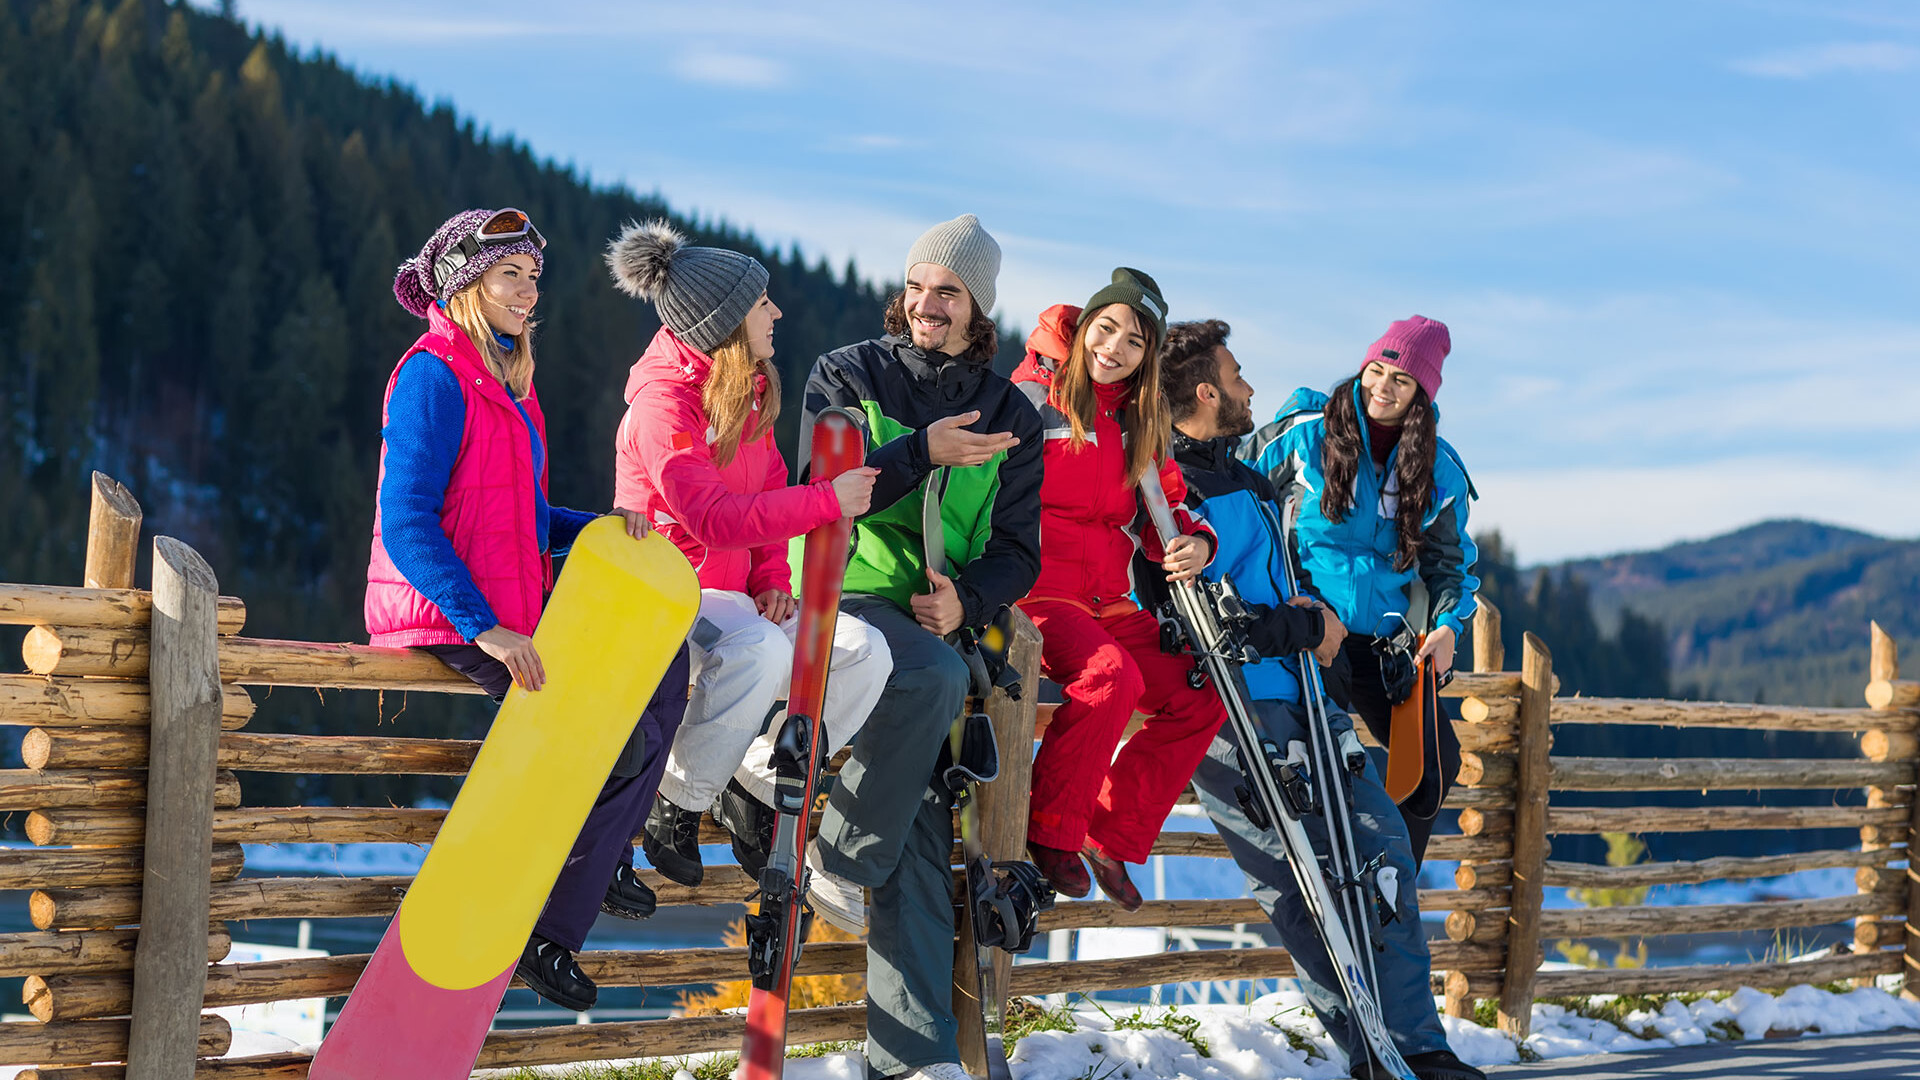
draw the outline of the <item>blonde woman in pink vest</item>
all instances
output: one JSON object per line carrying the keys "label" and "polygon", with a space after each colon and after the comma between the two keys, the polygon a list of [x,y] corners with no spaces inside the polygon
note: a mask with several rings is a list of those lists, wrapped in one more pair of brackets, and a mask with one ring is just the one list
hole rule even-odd
{"label": "blonde woman in pink vest", "polygon": [[[403,356],[389,380],[383,411],[383,447],[365,613],[373,645],[414,647],[433,654],[500,701],[513,683],[537,693],[544,683],[544,669],[531,637],[552,582],[552,556],[563,553],[594,514],[548,504],[545,420],[533,387],[532,314],[538,300],[545,239],[522,211],[474,209],[450,218],[396,276],[394,294],[405,310],[427,321],[427,330]],[[686,707],[687,655],[683,648],[645,711],[572,850],[516,970],[539,995],[568,1009],[590,1009],[598,990],[573,961],[599,911],[641,919],[654,912],[655,896],[633,872],[631,839],[647,816],[669,746]],[[643,537],[649,528],[641,516],[623,513],[630,534]]]}
{"label": "blonde woman in pink vest", "polygon": [[[618,287],[655,305],[662,327],[632,369],[625,394],[629,407],[616,435],[616,505],[641,512],[698,568],[702,605],[689,644],[694,683],[687,715],[674,744],[641,840],[650,862],[668,879],[693,887],[704,878],[698,839],[700,816],[709,809],[732,834],[736,859],[753,876],[765,865],[774,824],[770,737],[761,733],[776,702],[787,694],[797,623],[787,542],[821,524],[867,512],[877,470],[863,467],[794,487],[773,437],[781,390],[772,364],[774,325],[782,314],[767,293],[768,271],[753,257],[720,248],[693,246],[664,220],[631,225],[610,245],[607,260]],[[836,624],[822,716],[829,755],[849,742],[877,701],[893,668],[885,638],[857,617],[841,613]],[[814,866],[810,888],[835,891],[841,904],[862,905],[860,890]]]}

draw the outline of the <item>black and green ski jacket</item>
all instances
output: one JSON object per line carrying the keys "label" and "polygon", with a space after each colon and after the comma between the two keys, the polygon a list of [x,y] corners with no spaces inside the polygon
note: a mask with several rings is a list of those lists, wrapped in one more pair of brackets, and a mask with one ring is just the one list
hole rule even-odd
{"label": "black and green ski jacket", "polygon": [[[1043,439],[1040,419],[1024,395],[987,363],[922,352],[905,338],[889,335],[836,349],[818,359],[805,386],[799,452],[802,483],[808,478],[811,428],[820,411],[837,405],[858,412],[865,429],[868,465],[879,469],[870,511],[856,523],[854,547],[844,586],[846,593],[877,593],[908,609],[911,596],[928,592],[922,526],[928,480],[940,472],[945,487],[940,506],[946,553],[967,626],[981,627],[1030,590],[1040,570],[1039,521]],[[1011,432],[1021,441],[980,466],[936,468],[929,459],[925,428],[937,420],[978,409],[982,416],[967,429],[978,433]]]}

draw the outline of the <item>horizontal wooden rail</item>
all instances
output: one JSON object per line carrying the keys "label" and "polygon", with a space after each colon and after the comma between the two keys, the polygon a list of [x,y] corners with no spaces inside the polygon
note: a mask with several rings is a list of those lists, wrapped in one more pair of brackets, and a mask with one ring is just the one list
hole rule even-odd
{"label": "horizontal wooden rail", "polygon": [[[0,890],[60,888],[82,886],[136,884],[142,879],[144,861],[142,848],[58,849],[11,848],[0,850]],[[217,844],[212,851],[213,881],[227,881],[237,878],[244,868],[242,847],[234,844]]]}
{"label": "horizontal wooden rail", "polygon": [[[145,805],[147,790],[145,770],[126,769],[92,771],[86,770],[42,771],[30,770],[0,770],[0,812],[67,807],[111,808]],[[242,799],[238,778],[231,772],[221,770],[216,779],[215,806],[219,808],[237,807]]]}
{"label": "horizontal wooden rail", "polygon": [[[214,842],[265,844],[392,842],[431,843],[447,811],[431,808],[321,807],[245,807],[215,811]],[[138,810],[100,810],[60,808],[33,811],[24,819],[27,838],[37,845],[138,845],[145,836],[145,818]]]}
{"label": "horizontal wooden rail", "polygon": [[[151,708],[148,686],[145,682],[10,674],[0,674],[0,724],[60,727],[99,725],[148,725]],[[223,686],[222,728],[235,729],[243,727],[255,711],[251,695],[239,686]]]}
{"label": "horizontal wooden rail", "polygon": [[1578,807],[1550,806],[1548,816],[1548,833],[1571,834],[1728,831],[1747,830],[1789,830],[1868,827],[1905,827],[1911,811],[1905,806],[1882,808],[1848,807]]}
{"label": "horizontal wooden rail", "polygon": [[1910,733],[1920,728],[1920,712],[1875,713],[1861,708],[1824,708],[1662,700],[1576,697],[1554,699],[1551,718],[1555,724],[1617,724],[1849,733],[1877,728]]}
{"label": "horizontal wooden rail", "polygon": [[[0,1065],[67,1063],[78,1064],[123,1059],[126,1055],[131,1021],[127,1019],[101,1019],[64,1022],[58,1024],[0,1023]],[[216,1056],[226,1053],[232,1042],[231,1027],[224,1017],[208,1014],[201,1017],[197,1051],[201,1056]]]}
{"label": "horizontal wooden rail", "polygon": [[[225,732],[220,737],[216,759],[220,767],[230,770],[302,774],[360,774],[465,775],[481,745],[477,740],[400,738],[380,736],[327,736]],[[146,764],[149,738],[143,729],[85,728],[36,728],[26,732],[21,749],[23,762],[32,769],[139,768]]]}
{"label": "horizontal wooden rail", "polygon": [[1920,680],[1876,679],[1869,683],[1865,693],[1866,702],[1872,710],[1910,710],[1920,706]]}
{"label": "horizontal wooden rail", "polygon": [[[671,1057],[704,1052],[737,1050],[744,1032],[745,1017],[731,1015],[497,1031],[489,1033],[475,1068],[514,1068],[632,1057],[640,1047],[649,1056]],[[854,1006],[797,1010],[789,1015],[788,1046],[796,1046],[861,1038],[866,1028],[866,1006]]]}
{"label": "horizontal wooden rail", "polygon": [[1905,896],[1857,894],[1818,899],[1735,904],[1668,906],[1646,905],[1582,909],[1551,909],[1541,912],[1542,935],[1549,937],[1651,936],[1709,931],[1724,932],[1822,926],[1862,916],[1889,915],[1905,911]]}
{"label": "horizontal wooden rail", "polygon": [[1816,869],[1870,867],[1883,867],[1906,857],[1904,851],[1889,848],[1872,850],[1829,850],[1756,857],[1716,857],[1695,861],[1651,862],[1625,866],[1611,866],[1555,861],[1547,861],[1543,881],[1546,886],[1612,889],[1675,884],[1696,884],[1717,880],[1742,880]]}
{"label": "horizontal wooden rail", "polygon": [[[1643,994],[1700,992],[1738,988],[1773,989],[1898,973],[1903,967],[1899,950],[1883,950],[1861,954],[1802,961],[1716,965],[1692,965],[1630,969],[1602,968],[1582,971],[1562,970],[1541,971],[1535,975],[1535,990],[1538,998],[1582,997],[1597,994]],[[1503,981],[1498,971],[1471,972],[1449,971],[1445,982],[1448,995],[1470,998],[1496,998]]]}
{"label": "horizontal wooden rail", "polygon": [[1552,789],[1563,791],[1743,790],[1768,789],[1845,788],[1912,784],[1915,770],[1911,762],[1882,763],[1839,759],[1752,759],[1556,757],[1552,759]]}
{"label": "horizontal wooden rail", "polygon": [[[51,625],[103,628],[146,628],[151,624],[152,594],[148,590],[89,588],[27,584],[0,583],[0,624],[23,625]],[[246,607],[239,597],[222,596],[217,599],[216,621],[217,633],[225,635],[237,634],[246,624]]]}
{"label": "horizontal wooden rail", "polygon": [[1470,696],[1462,699],[1458,707],[1461,722],[1456,728],[1486,725],[1507,725],[1515,723],[1518,718],[1518,700],[1514,698],[1485,698]]}
{"label": "horizontal wooden rail", "polygon": [[[204,1002],[207,1008],[347,995],[370,959],[366,953],[217,965],[209,967]],[[745,948],[720,947],[638,951],[587,951],[576,957],[584,973],[601,987],[663,987],[742,981],[747,979],[747,957]],[[23,998],[36,1018],[45,1022],[125,1014],[132,1001],[132,977],[130,971],[34,976],[27,980]],[[801,975],[837,975],[866,972],[866,945],[861,942],[814,942],[805,947],[795,973]],[[510,986],[524,987],[517,977]]]}
{"label": "horizontal wooden rail", "polygon": [[[241,684],[324,688],[483,693],[478,686],[428,654],[414,650],[351,644],[328,644],[226,636],[219,641],[222,680]],[[148,654],[145,631],[39,626],[28,633],[22,654],[30,671],[40,675],[101,676],[142,680],[147,674]]]}
{"label": "horizontal wooden rail", "polygon": [[[401,875],[361,877],[328,877],[246,878],[214,884],[210,895],[211,919],[233,921],[268,918],[332,918],[389,916],[394,913],[413,878]],[[139,922],[140,889],[111,886],[92,889],[45,888],[29,897],[29,913],[36,928],[98,928]],[[660,905],[686,904],[708,906],[744,903],[756,886],[736,865],[707,866],[703,885],[692,889],[670,882],[651,869],[640,869],[638,877],[656,892]]]}
{"label": "horizontal wooden rail", "polygon": [[[118,971],[131,972],[138,931],[133,928],[71,932],[41,931],[0,935],[0,977],[17,977],[50,972],[72,973]],[[230,951],[232,939],[225,925],[217,925],[209,931],[208,957],[210,964],[224,959]]]}

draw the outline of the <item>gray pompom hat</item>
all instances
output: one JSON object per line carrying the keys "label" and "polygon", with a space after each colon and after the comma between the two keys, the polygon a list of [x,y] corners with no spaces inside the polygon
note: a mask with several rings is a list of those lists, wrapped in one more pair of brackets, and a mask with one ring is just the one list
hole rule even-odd
{"label": "gray pompom hat", "polygon": [[964,214],[954,219],[935,225],[918,238],[909,250],[905,269],[910,277],[913,266],[923,263],[932,263],[946,268],[958,276],[971,294],[980,315],[991,318],[996,298],[996,278],[1001,266],[1001,247],[973,214]]}
{"label": "gray pompom hat", "polygon": [[664,220],[629,224],[609,246],[605,258],[616,286],[636,298],[653,301],[662,323],[690,347],[709,353],[733,333],[766,290],[769,278],[767,269],[753,257],[726,249],[688,245],[686,237]]}

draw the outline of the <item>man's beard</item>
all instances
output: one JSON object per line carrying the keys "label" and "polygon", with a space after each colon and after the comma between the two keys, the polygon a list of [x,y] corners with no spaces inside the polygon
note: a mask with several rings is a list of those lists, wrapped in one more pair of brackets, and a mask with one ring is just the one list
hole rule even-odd
{"label": "man's beard", "polygon": [[1235,401],[1223,397],[1217,420],[1217,425],[1221,435],[1229,437],[1243,436],[1253,431],[1255,426],[1250,401]]}

